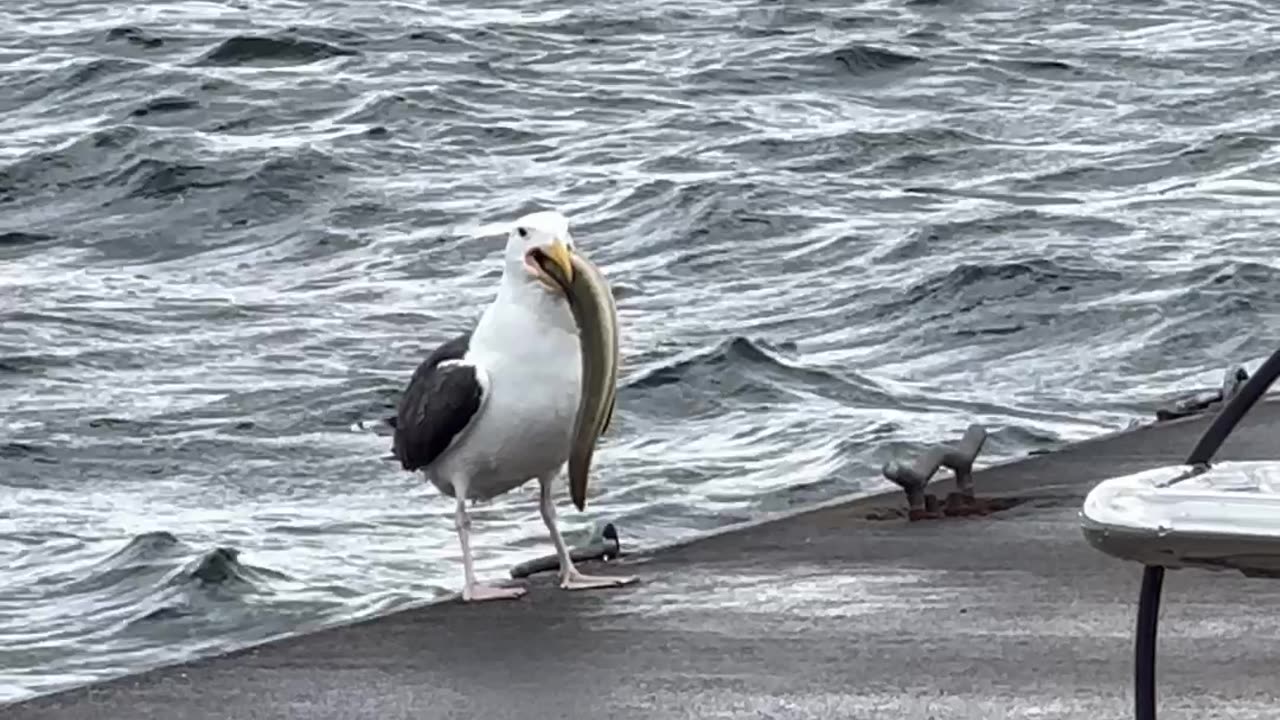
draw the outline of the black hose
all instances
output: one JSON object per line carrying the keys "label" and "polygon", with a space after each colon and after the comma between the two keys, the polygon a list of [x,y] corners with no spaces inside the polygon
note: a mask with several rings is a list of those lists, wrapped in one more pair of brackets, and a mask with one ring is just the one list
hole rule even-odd
{"label": "black hose", "polygon": [[[1135,720],[1156,720],[1155,686],[1156,648],[1160,599],[1165,569],[1160,566],[1145,566],[1143,574],[1135,638]],[[1276,350],[1224,405],[1192,450],[1186,462],[1189,466],[1207,465],[1243,417],[1267,391],[1280,375],[1280,350]]]}
{"label": "black hose", "polygon": [[1145,566],[1140,594],[1135,639],[1135,720],[1156,720],[1155,684],[1156,666],[1156,647],[1160,598],[1165,569],[1159,566]]}

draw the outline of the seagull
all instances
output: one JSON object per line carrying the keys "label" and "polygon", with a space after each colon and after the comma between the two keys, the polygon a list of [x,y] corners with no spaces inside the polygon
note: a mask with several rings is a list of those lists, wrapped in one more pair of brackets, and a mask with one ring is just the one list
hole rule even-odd
{"label": "seagull", "polygon": [[539,511],[553,542],[560,563],[559,586],[566,590],[618,587],[635,582],[636,577],[588,576],[576,570],[558,525],[552,487],[569,457],[581,395],[582,362],[579,333],[562,278],[573,278],[574,243],[567,218],[556,210],[527,213],[510,225],[496,296],[472,329],[442,343],[417,367],[398,405],[393,442],[394,452],[404,470],[421,472],[442,494],[455,500],[455,527],[462,550],[465,583],[461,594],[465,602],[520,598],[526,589],[480,584],[475,577],[466,502],[492,499],[536,479],[540,486]]}

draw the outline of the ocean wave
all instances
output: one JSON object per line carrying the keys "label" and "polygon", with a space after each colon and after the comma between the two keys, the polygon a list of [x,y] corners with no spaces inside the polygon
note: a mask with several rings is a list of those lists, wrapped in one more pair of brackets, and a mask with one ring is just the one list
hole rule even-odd
{"label": "ocean wave", "polygon": [[153,49],[162,47],[165,43],[164,38],[155,35],[143,29],[133,26],[121,26],[110,29],[104,37],[109,41],[123,41],[142,48]]}
{"label": "ocean wave", "polygon": [[911,54],[863,44],[854,44],[836,51],[827,56],[853,76],[863,76],[887,70],[895,70],[924,62],[924,58]]}
{"label": "ocean wave", "polygon": [[904,162],[906,156],[916,157],[915,162],[992,142],[988,138],[948,128],[924,127],[903,130],[883,131],[852,130],[834,136],[799,138],[792,135],[745,139],[714,149],[741,155],[762,162],[773,164],[782,169],[799,172],[837,172],[868,168],[887,168],[892,162]]}
{"label": "ocean wave", "polygon": [[873,382],[854,373],[838,374],[830,370],[806,367],[802,362],[786,357],[785,349],[740,336],[733,336],[711,347],[703,348],[637,371],[627,377],[619,390],[619,403],[629,411],[649,412],[661,416],[694,418],[723,411],[725,406],[768,406],[790,402],[801,403],[810,393],[851,403],[882,404],[893,400]]}
{"label": "ocean wave", "polygon": [[1165,182],[1171,177],[1193,178],[1201,175],[1223,170],[1263,158],[1280,142],[1280,134],[1273,130],[1258,131],[1235,131],[1220,133],[1204,140],[1175,144],[1163,143],[1144,151],[1127,150],[1123,158],[1108,158],[1105,162],[1088,161],[1060,170],[1028,178],[1010,185],[1014,192],[1040,192],[1084,186],[1097,187],[1129,187],[1150,185]]}
{"label": "ocean wave", "polygon": [[944,273],[936,274],[907,288],[901,301],[908,306],[926,302],[962,312],[988,300],[997,300],[1004,303],[1014,298],[1070,292],[1087,283],[1114,281],[1121,279],[1120,273],[1093,264],[1069,262],[1064,259],[1037,258],[1018,262],[984,263],[962,263]]}
{"label": "ocean wave", "polygon": [[290,65],[313,63],[335,57],[357,55],[359,50],[327,42],[283,34],[276,36],[262,36],[240,35],[224,40],[200,58],[200,63],[214,65],[231,65],[235,66],[273,64]]}
{"label": "ocean wave", "polygon": [[[128,642],[130,625],[136,622],[183,616],[196,620],[212,603],[241,602],[254,595],[270,595],[277,584],[294,581],[286,574],[242,561],[238,549],[219,546],[200,551],[166,530],[140,533],[104,556],[92,557],[81,542],[70,554],[77,558],[74,566],[62,568],[18,560],[18,573],[26,587],[0,586],[0,601],[16,596],[58,596],[60,602],[34,613],[47,620],[66,613],[95,612],[112,631],[69,628],[67,634],[90,633],[98,642]],[[0,637],[17,630],[21,624],[0,623]],[[225,620],[215,616],[204,620]]]}

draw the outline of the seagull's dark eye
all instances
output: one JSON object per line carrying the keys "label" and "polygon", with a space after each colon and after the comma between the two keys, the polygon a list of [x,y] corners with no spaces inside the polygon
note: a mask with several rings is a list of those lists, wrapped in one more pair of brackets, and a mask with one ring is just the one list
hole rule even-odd
{"label": "seagull's dark eye", "polygon": [[518,227],[517,230],[519,237],[523,238],[527,238],[529,233],[526,228],[522,227]]}

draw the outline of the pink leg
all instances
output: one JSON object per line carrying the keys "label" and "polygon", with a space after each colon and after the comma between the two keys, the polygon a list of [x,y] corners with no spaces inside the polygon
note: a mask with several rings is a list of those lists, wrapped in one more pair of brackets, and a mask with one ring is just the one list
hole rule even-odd
{"label": "pink leg", "polygon": [[465,583],[462,593],[463,600],[467,602],[518,598],[525,594],[526,589],[522,587],[498,587],[480,584],[476,581],[469,539],[470,520],[465,508],[464,492],[457,492],[455,525],[463,552]]}
{"label": "pink leg", "polygon": [[542,518],[550,533],[555,546],[560,565],[560,588],[567,590],[577,590],[619,587],[637,582],[638,578],[634,576],[590,576],[580,573],[574,565],[558,528],[555,508],[552,496],[552,477],[540,478],[540,509]]}

